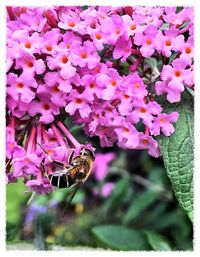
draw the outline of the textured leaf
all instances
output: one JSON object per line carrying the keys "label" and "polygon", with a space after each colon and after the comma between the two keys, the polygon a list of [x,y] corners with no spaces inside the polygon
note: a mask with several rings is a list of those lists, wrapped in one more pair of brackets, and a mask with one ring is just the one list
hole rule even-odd
{"label": "textured leaf", "polygon": [[147,234],[148,241],[150,245],[153,249],[153,250],[160,251],[170,251],[172,250],[168,242],[162,235],[149,231],[145,231],[146,236]]}
{"label": "textured leaf", "polygon": [[147,242],[144,235],[140,232],[136,230],[130,229],[127,228],[119,225],[106,225],[102,226],[97,226],[92,229],[92,232],[101,243],[109,248],[117,250],[127,250],[125,251],[132,250],[144,250],[148,249],[148,247]]}
{"label": "textured leaf", "polygon": [[155,201],[158,195],[156,192],[151,191],[147,191],[143,193],[142,193],[135,199],[133,201],[127,212],[124,217],[123,220],[124,223],[128,223],[136,218],[146,209]]}
{"label": "textured leaf", "polygon": [[194,142],[194,120],[193,99],[189,93],[184,94],[180,103],[174,104],[165,103],[164,107],[164,111],[168,112],[175,111],[179,112],[179,118],[175,125],[175,132],[170,137],[160,136],[158,141],[160,146],[164,161],[164,164],[167,170],[167,173],[170,179],[177,198],[180,203],[192,221],[193,221],[193,180]]}

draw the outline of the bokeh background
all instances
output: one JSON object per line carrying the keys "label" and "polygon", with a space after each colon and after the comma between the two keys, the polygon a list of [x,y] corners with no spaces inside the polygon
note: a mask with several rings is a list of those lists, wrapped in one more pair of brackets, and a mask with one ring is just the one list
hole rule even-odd
{"label": "bokeh background", "polygon": [[7,249],[30,249],[45,250],[68,249],[72,247],[77,247],[80,249],[91,248],[121,250],[192,250],[193,233],[192,229],[192,225],[189,219],[177,202],[173,192],[163,164],[162,158],[152,158],[145,151],[127,150],[120,149],[116,146],[109,148],[100,148],[98,138],[88,138],[84,136],[83,128],[67,124],[72,127],[71,133],[82,143],[91,142],[96,148],[96,158],[92,172],[89,178],[77,193],[63,220],[61,222],[60,217],[70,195],[74,189],[58,189],[47,195],[35,195],[31,201],[32,192],[25,192],[27,189],[20,179],[16,184],[7,184],[6,236],[7,244]]}

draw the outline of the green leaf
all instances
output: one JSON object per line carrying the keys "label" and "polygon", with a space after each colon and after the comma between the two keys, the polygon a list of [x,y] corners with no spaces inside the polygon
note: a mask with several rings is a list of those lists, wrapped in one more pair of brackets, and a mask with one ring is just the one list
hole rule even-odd
{"label": "green leaf", "polygon": [[163,135],[158,137],[158,139],[162,155],[163,155],[164,163],[168,176],[170,179],[177,198],[180,203],[191,220],[193,222],[193,171],[194,163],[193,165],[194,157],[194,120],[193,97],[188,93],[182,94],[182,99],[180,103],[174,104],[164,103],[164,111],[168,113],[169,112],[176,111],[179,113],[179,117],[178,121],[174,124],[175,128],[175,132],[169,137]]}
{"label": "green leaf", "polygon": [[115,187],[112,192],[110,196],[102,207],[103,212],[107,212],[107,211],[112,209],[113,210],[117,208],[122,202],[123,201],[127,191],[129,182],[129,177],[127,176],[123,178],[123,179],[116,183]]}
{"label": "green leaf", "polygon": [[117,225],[104,225],[102,226],[97,226],[92,228],[92,232],[95,237],[105,246],[112,249],[119,250],[123,250],[127,251],[132,250],[144,250],[148,249],[148,247],[146,239],[144,235],[139,231],[131,229],[129,229],[123,226]]}
{"label": "green leaf", "polygon": [[169,64],[171,64],[171,62],[175,59],[178,54],[177,52],[172,52],[172,53],[169,59]]}
{"label": "green leaf", "polygon": [[148,241],[150,245],[153,249],[153,250],[160,251],[170,251],[172,250],[170,245],[169,244],[169,243],[162,235],[155,233],[151,231],[145,231],[145,233],[147,237]]}
{"label": "green leaf", "polygon": [[151,191],[146,191],[142,193],[135,199],[134,199],[131,205],[128,210],[123,219],[123,223],[127,224],[128,223],[131,221],[132,221],[145,211],[156,199],[158,195],[158,193]]}
{"label": "green leaf", "polygon": [[182,29],[186,27],[190,22],[191,21],[187,21],[183,23],[179,28],[180,29]]}
{"label": "green leaf", "polygon": [[162,29],[162,31],[166,29],[169,29],[170,25],[171,24],[165,23],[164,22],[160,28],[161,31]]}

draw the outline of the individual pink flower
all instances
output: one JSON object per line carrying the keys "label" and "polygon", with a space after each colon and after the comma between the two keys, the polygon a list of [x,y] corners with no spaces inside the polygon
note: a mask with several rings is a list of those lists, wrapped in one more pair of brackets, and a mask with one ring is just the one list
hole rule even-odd
{"label": "individual pink flower", "polygon": [[40,95],[39,98],[39,100],[34,100],[31,102],[27,111],[31,116],[35,116],[36,114],[40,114],[40,121],[47,124],[52,122],[53,120],[54,122],[54,115],[58,115],[60,113],[59,108],[60,107],[55,106],[51,101],[46,95]]}
{"label": "individual pink flower", "polygon": [[65,30],[70,30],[78,32],[82,34],[84,34],[85,30],[85,27],[81,24],[79,15],[72,11],[68,10],[68,12],[62,12],[59,17],[60,21],[58,24],[58,27]]}
{"label": "individual pink flower", "polygon": [[142,55],[142,56],[146,57],[150,57],[155,51],[156,47],[156,40],[159,40],[159,36],[160,32],[159,33],[156,27],[152,25],[148,25],[144,31],[145,32],[139,32],[135,34],[134,39],[134,44],[135,44],[142,47],[140,47],[140,51]]}
{"label": "individual pink flower", "polygon": [[54,69],[58,69],[61,77],[64,79],[68,79],[74,76],[76,72],[76,68],[73,65],[70,57],[68,53],[67,55],[65,50],[60,50],[56,55],[55,57],[49,56],[47,58],[47,62],[49,69],[54,70]]}
{"label": "individual pink flower", "polygon": [[19,59],[16,60],[16,63],[15,67],[16,69],[20,69],[20,67],[23,71],[23,74],[26,76],[34,76],[36,74],[41,74],[45,72],[46,67],[43,60],[41,59],[37,59],[32,55],[27,54],[23,54],[23,56]]}
{"label": "individual pink flower", "polygon": [[72,62],[75,66],[77,65],[81,67],[85,67],[86,66],[90,69],[94,68],[99,63],[100,59],[99,55],[97,54],[96,49],[93,43],[92,42],[87,40],[83,44],[83,46],[81,46],[77,45],[77,46],[71,54],[71,58]]}
{"label": "individual pink flower", "polygon": [[101,191],[101,195],[104,197],[108,197],[112,192],[115,187],[115,184],[112,182],[108,182],[104,184]]}
{"label": "individual pink flower", "polygon": [[109,170],[109,166],[110,164],[116,157],[115,153],[111,152],[107,152],[109,153],[97,153],[95,157],[95,160],[93,166],[92,171],[96,179],[102,181],[106,176]]}
{"label": "individual pink flower", "polygon": [[70,94],[67,99],[69,103],[66,105],[65,110],[65,111],[71,115],[73,115],[77,109],[77,111],[79,111],[80,116],[83,118],[88,117],[91,111],[89,104],[90,99],[88,99],[88,95],[83,93],[81,94],[75,90],[72,90]]}
{"label": "individual pink flower", "polygon": [[126,40],[125,38],[122,37],[118,38],[118,39],[115,45],[115,47],[113,53],[113,57],[116,59],[122,58],[120,60],[123,62],[125,62],[129,55],[130,56],[132,53],[132,44],[131,39]]}
{"label": "individual pink flower", "polygon": [[175,122],[178,120],[178,116],[179,116],[177,112],[173,112],[169,114],[161,114],[157,116],[159,117],[154,118],[154,126],[150,129],[150,133],[155,136],[159,135],[161,130],[165,136],[169,136],[173,133],[175,129],[173,125],[170,123]]}
{"label": "individual pink flower", "polygon": [[102,91],[102,98],[105,100],[110,100],[114,98],[115,93],[120,86],[121,82],[122,82],[122,78],[121,77],[115,69],[110,68],[107,73],[108,74],[103,74],[99,76],[98,77],[96,80],[97,84],[104,88]]}
{"label": "individual pink flower", "polygon": [[159,146],[157,141],[150,136],[140,132],[138,135],[139,137],[139,143],[137,147],[137,149],[147,149],[147,150],[149,154],[150,155],[156,158],[160,156],[160,151]]}
{"label": "individual pink flower", "polygon": [[126,148],[131,149],[136,148],[139,143],[138,132],[135,128],[131,123],[127,122],[126,124],[123,124],[121,128],[118,128],[114,129],[114,130],[118,137],[118,145],[122,148]]}
{"label": "individual pink flower", "polygon": [[35,79],[33,77],[29,77],[24,74],[18,77],[17,75],[13,73],[9,73],[7,77],[7,91],[6,89],[7,95],[8,95],[12,97],[15,101],[18,101],[20,99],[22,102],[29,103],[35,98],[35,92],[32,90],[37,87],[37,83]]}

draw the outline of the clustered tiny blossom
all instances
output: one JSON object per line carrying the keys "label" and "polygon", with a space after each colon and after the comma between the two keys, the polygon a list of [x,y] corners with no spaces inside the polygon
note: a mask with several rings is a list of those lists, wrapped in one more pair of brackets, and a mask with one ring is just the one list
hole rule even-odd
{"label": "clustered tiny blossom", "polygon": [[[18,178],[23,177],[26,185],[39,193],[47,193],[54,190],[40,168],[44,157],[48,175],[52,173],[52,166],[45,153],[38,144],[42,144],[46,152],[55,160],[66,161],[72,151],[78,154],[83,145],[79,144],[62,122],[58,122],[56,117],[72,117],[75,124],[84,124],[84,131],[90,137],[95,136],[99,137],[101,147],[110,147],[115,143],[123,149],[146,149],[151,156],[160,157],[160,150],[155,137],[162,133],[166,136],[170,136],[174,131],[173,123],[178,120],[178,112],[164,113],[163,108],[156,100],[156,96],[164,95],[170,103],[180,102],[182,94],[186,88],[194,89],[193,68],[193,8],[189,7],[180,8],[172,7],[128,7],[90,6],[83,8],[79,6],[31,7],[8,7],[7,8],[7,111],[8,119],[7,132],[7,182],[15,182]],[[152,86],[145,76],[149,71],[145,71],[145,61],[151,58],[156,59],[162,63],[159,73]],[[22,139],[22,134],[28,130],[26,141]],[[31,122],[31,128],[26,127],[27,122]],[[37,122],[33,121],[33,117],[37,117]]]}

